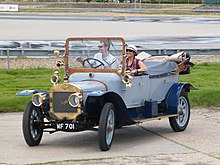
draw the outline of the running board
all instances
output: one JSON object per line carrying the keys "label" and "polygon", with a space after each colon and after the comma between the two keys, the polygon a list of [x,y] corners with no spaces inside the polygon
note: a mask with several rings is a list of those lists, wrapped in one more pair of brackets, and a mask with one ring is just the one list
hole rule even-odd
{"label": "running board", "polygon": [[140,118],[132,119],[137,123],[141,123],[150,121],[155,120],[160,120],[164,118],[174,117],[178,115],[176,114],[172,114],[174,115],[164,115],[151,118],[146,118],[148,119],[144,118]]}

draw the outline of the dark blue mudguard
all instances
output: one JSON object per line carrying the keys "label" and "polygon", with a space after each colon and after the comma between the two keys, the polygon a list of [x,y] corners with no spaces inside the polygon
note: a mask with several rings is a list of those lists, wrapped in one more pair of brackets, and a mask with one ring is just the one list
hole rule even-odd
{"label": "dark blue mudguard", "polygon": [[169,115],[172,114],[177,114],[178,106],[178,100],[180,96],[182,90],[185,89],[183,90],[187,93],[191,91],[189,90],[197,90],[197,88],[193,87],[191,84],[187,83],[176,83],[172,85],[167,94],[165,99],[166,107],[166,111]]}
{"label": "dark blue mudguard", "polygon": [[21,91],[16,93],[16,96],[28,96],[32,94],[41,93],[45,93],[49,95],[46,91],[40,90],[23,90]]}
{"label": "dark blue mudguard", "polygon": [[94,91],[96,92],[92,92],[89,94],[85,103],[85,107],[84,112],[88,113],[90,117],[98,117],[99,119],[102,109],[102,108],[105,102],[111,102],[114,104],[116,111],[116,123],[119,123],[119,125],[130,125],[135,123],[128,115],[126,112],[126,108],[127,109],[123,100],[119,95],[113,92],[105,91],[106,92],[98,91]]}
{"label": "dark blue mudguard", "polygon": [[42,108],[44,112],[48,112],[49,110],[50,97],[48,92],[41,90],[23,90],[21,91],[16,93],[16,96],[28,96],[33,94],[40,93],[46,94],[46,100],[44,104],[43,104],[41,108]]}

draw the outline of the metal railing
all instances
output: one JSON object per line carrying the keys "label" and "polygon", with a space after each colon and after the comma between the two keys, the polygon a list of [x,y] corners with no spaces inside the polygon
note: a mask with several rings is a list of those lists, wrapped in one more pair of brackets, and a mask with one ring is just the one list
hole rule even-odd
{"label": "metal railing", "polygon": [[[170,48],[166,49],[139,49],[139,53],[143,51],[148,53],[152,55],[163,55],[167,54],[168,55],[177,53],[183,51],[187,51],[192,55],[220,55],[220,48],[209,48],[211,49],[205,48],[199,48],[181,49],[173,48]],[[18,56],[37,57],[49,57],[53,56],[53,53],[54,49],[29,49],[11,48],[0,48],[0,57],[14,56],[18,57]],[[72,54],[74,55],[81,54],[85,54],[85,50],[74,50]],[[58,49],[61,53],[62,54],[64,53],[64,49],[62,48],[63,49]]]}

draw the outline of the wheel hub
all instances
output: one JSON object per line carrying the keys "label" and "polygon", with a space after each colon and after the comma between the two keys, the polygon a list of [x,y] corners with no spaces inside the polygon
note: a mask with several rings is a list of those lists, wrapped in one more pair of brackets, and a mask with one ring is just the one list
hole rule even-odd
{"label": "wheel hub", "polygon": [[185,114],[184,109],[182,107],[179,112],[179,115],[182,116]]}
{"label": "wheel hub", "polygon": [[107,129],[109,133],[110,132],[113,130],[113,127],[111,123],[110,123]]}

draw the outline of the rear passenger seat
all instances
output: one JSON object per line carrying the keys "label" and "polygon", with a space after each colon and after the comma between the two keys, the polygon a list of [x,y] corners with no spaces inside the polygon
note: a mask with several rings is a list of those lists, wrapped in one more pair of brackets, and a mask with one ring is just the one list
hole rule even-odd
{"label": "rear passenger seat", "polygon": [[152,75],[161,74],[170,72],[174,71],[177,66],[177,63],[172,61],[149,61],[146,60],[142,62],[147,66],[148,70],[147,68],[147,74]]}

